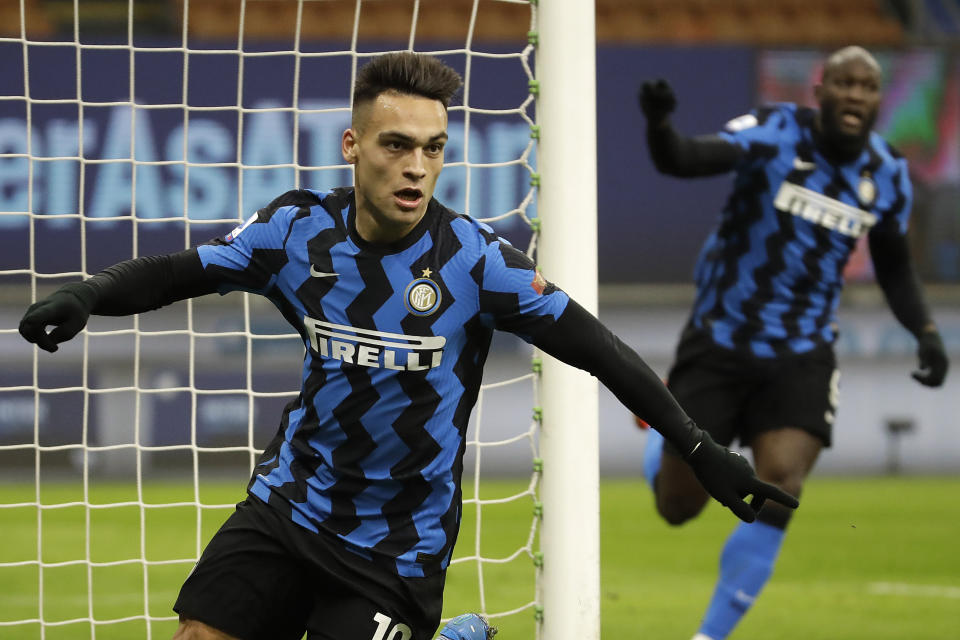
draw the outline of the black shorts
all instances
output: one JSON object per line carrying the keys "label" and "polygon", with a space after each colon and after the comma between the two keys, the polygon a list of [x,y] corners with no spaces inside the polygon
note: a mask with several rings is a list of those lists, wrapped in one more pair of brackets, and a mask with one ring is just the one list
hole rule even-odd
{"label": "black shorts", "polygon": [[213,537],[181,589],[174,610],[185,618],[197,620],[243,640],[300,640],[306,631],[309,640],[363,640],[377,638],[400,640],[431,640],[440,620],[445,572],[421,578],[408,578],[344,549],[341,541],[329,532],[314,533],[297,525],[254,496],[247,497]]}
{"label": "black shorts", "polygon": [[689,416],[719,443],[728,446],[737,438],[743,446],[749,446],[754,436],[762,432],[785,427],[801,428],[819,439],[829,448],[832,438],[832,426],[836,415],[839,377],[832,346],[823,346],[806,353],[775,358],[759,358],[720,347],[702,332],[687,329],[683,335],[677,349],[677,357],[668,377],[668,387]]}

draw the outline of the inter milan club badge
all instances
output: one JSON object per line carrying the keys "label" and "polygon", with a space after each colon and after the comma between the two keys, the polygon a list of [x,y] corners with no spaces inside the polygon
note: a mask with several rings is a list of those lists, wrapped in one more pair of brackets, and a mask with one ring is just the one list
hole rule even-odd
{"label": "inter milan club badge", "polygon": [[435,312],[439,306],[441,298],[441,293],[438,286],[430,277],[431,269],[424,269],[421,277],[411,282],[407,287],[405,293],[405,301],[408,309],[413,315],[424,316],[429,315]]}
{"label": "inter milan club badge", "polygon": [[861,179],[858,185],[858,197],[861,205],[866,206],[872,205],[876,197],[876,187],[869,174],[864,174]]}

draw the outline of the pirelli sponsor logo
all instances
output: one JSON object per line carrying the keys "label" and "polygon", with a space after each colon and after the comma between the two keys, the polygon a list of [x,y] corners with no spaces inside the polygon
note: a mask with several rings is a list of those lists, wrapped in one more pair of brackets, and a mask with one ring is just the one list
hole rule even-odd
{"label": "pirelli sponsor logo", "polygon": [[312,351],[323,357],[362,366],[403,371],[423,371],[440,366],[446,339],[442,336],[413,336],[358,328],[326,322],[304,316],[304,323]]}
{"label": "pirelli sponsor logo", "polygon": [[821,226],[851,237],[859,237],[865,234],[878,220],[876,215],[841,202],[796,184],[783,182],[774,200],[775,208]]}

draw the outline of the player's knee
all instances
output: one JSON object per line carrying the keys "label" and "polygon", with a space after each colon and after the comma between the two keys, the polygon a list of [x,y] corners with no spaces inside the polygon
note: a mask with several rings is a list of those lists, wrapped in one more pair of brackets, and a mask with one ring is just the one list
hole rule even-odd
{"label": "player's knee", "polygon": [[661,517],[670,525],[679,526],[696,517],[703,509],[705,501],[702,497],[688,494],[662,494],[658,493],[656,503],[657,510]]}
{"label": "player's knee", "polygon": [[764,481],[775,485],[791,495],[795,497],[799,498],[803,485],[805,474],[802,470],[785,468],[781,469],[766,470],[760,479]]}
{"label": "player's knee", "polygon": [[[794,514],[794,510],[783,506],[768,499],[756,516],[758,520],[781,529],[786,529],[787,525]],[[801,494],[804,477],[804,473],[785,471],[781,473],[765,474],[764,480],[777,486],[794,497],[799,498]]]}
{"label": "player's knee", "polygon": [[793,515],[794,510],[772,502],[766,502],[757,515],[757,520],[782,530],[786,529]]}

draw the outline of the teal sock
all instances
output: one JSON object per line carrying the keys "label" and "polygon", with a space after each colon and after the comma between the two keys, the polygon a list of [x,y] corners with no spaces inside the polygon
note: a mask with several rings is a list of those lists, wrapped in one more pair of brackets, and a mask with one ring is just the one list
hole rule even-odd
{"label": "teal sock", "polygon": [[760,521],[752,523],[740,523],[728,539],[721,554],[719,578],[709,606],[699,630],[703,634],[714,640],[724,640],[753,603],[770,577],[785,534],[785,530]]}

